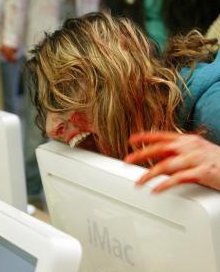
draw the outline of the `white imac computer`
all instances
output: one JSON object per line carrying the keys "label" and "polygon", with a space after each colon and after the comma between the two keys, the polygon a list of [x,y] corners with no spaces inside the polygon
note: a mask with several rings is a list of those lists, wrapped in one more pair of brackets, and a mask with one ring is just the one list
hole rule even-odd
{"label": "white imac computer", "polygon": [[179,186],[179,187],[157,195],[151,194],[151,188],[167,177],[163,176],[154,179],[142,189],[134,188],[134,182],[146,169],[94,153],[76,148],[72,149],[68,146],[57,142],[53,141],[38,147],[36,152],[52,223],[57,227],[75,237],[82,243],[83,255],[80,272],[197,272],[220,272],[220,193],[195,184]]}
{"label": "white imac computer", "polygon": [[75,239],[71,236],[66,234],[43,222],[38,220],[23,212],[1,201],[0,202],[0,271],[5,272],[77,272],[78,270],[81,257],[81,246],[78,240]]}
{"label": "white imac computer", "polygon": [[20,121],[17,115],[3,111],[0,111],[0,200],[2,200],[13,206],[26,212],[27,210],[27,198],[25,178],[23,151],[22,145],[22,141],[21,126]]}

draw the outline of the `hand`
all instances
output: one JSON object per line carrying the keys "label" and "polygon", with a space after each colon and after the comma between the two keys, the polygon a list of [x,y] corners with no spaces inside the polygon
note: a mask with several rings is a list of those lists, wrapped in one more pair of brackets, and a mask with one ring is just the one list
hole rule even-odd
{"label": "hand", "polygon": [[16,60],[16,58],[17,48],[15,48],[3,45],[0,50],[3,57],[9,62],[15,62]]}
{"label": "hand", "polygon": [[196,135],[182,134],[166,132],[149,133],[145,133],[135,134],[130,137],[129,142],[132,145],[140,146],[144,144],[146,147],[138,150],[125,157],[125,162],[132,163],[145,163],[150,159],[157,159],[157,163],[136,182],[137,185],[142,185],[154,177],[163,174],[169,175],[168,179],[153,189],[153,192],[160,192],[179,184],[186,183],[198,183],[215,189],[220,190],[220,147],[206,140],[200,136]]}

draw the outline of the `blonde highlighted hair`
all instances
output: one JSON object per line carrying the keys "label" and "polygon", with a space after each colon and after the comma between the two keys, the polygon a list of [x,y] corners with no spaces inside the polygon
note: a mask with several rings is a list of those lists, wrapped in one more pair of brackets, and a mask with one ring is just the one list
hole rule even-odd
{"label": "blonde highlighted hair", "polygon": [[[107,145],[108,155],[118,158],[122,158],[129,152],[128,139],[130,134],[146,130],[151,131],[163,130],[176,131],[182,131],[178,126],[177,111],[182,99],[181,92],[177,84],[180,79],[178,72],[182,65],[193,65],[194,61],[210,59],[213,55],[215,42],[203,38],[197,31],[186,37],[179,37],[174,43],[170,42],[164,57],[160,56],[155,45],[136,25],[126,18],[113,18],[109,13],[92,13],[79,18],[67,20],[60,30],[55,31],[52,35],[46,35],[45,39],[33,51],[33,57],[28,63],[35,86],[36,84],[35,104],[38,111],[37,122],[41,129],[45,130],[45,119],[47,111],[56,112],[72,111],[84,112],[90,117],[96,133],[95,137],[99,146]],[[200,45],[199,50],[193,45],[193,41]]]}

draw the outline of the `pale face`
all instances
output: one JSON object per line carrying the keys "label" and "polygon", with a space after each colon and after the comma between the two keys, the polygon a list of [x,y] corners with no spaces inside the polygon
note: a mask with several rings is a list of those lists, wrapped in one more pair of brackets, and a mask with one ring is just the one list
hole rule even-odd
{"label": "pale face", "polygon": [[[92,134],[94,133],[91,122],[89,121],[85,114],[76,112],[69,111],[71,112],[59,113],[47,112],[46,125],[46,133],[48,137],[68,144],[72,147],[77,146],[81,146],[84,148],[91,150],[96,150],[96,148]],[[92,138],[92,142],[91,139]]]}

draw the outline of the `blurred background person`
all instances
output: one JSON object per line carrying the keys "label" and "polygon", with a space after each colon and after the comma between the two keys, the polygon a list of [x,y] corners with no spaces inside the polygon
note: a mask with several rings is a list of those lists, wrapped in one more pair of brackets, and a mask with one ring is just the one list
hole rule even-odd
{"label": "blurred background person", "polygon": [[24,28],[26,20],[26,7],[28,0],[0,0],[0,49],[1,77],[2,101],[2,109],[14,113],[19,114],[20,107],[19,94],[20,79],[21,73],[21,66],[23,62],[23,46]]}

